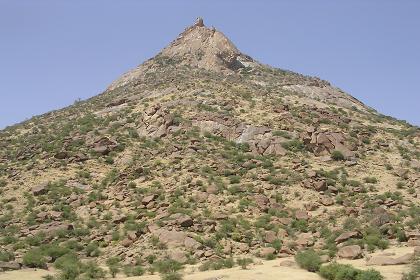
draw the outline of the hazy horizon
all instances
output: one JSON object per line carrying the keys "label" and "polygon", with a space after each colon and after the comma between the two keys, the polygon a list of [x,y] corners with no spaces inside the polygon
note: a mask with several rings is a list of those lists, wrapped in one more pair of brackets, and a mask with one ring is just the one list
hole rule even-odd
{"label": "hazy horizon", "polygon": [[122,2],[93,0],[68,2],[47,0],[35,3],[30,1],[0,1],[0,62],[1,101],[0,106],[0,129],[21,122],[34,116],[71,105],[77,98],[85,99],[101,93],[111,82],[127,71],[153,56],[169,43],[199,16],[204,18],[206,25],[215,27],[227,35],[240,50],[263,63],[311,76],[317,76],[332,83],[379,112],[420,126],[420,86],[418,79],[420,72],[420,38],[415,36],[420,25],[420,2],[406,0],[403,4],[390,1],[353,1],[349,3],[298,1],[266,1],[262,3],[247,1],[180,1],[176,3],[161,0],[149,2],[126,1]]}

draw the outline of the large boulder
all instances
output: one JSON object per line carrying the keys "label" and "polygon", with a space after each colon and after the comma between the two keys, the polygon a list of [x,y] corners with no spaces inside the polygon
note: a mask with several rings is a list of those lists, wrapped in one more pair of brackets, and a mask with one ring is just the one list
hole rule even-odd
{"label": "large boulder", "polygon": [[362,255],[362,250],[360,246],[358,245],[352,245],[348,246],[345,246],[339,249],[337,254],[340,258],[351,259],[357,259],[361,257]]}
{"label": "large boulder", "polygon": [[276,251],[275,248],[271,247],[265,247],[260,250],[259,254],[262,258],[266,258],[272,255],[274,255]]}
{"label": "large boulder", "polygon": [[414,254],[413,253],[409,253],[404,255],[397,258],[393,258],[388,256],[374,256],[368,259],[366,263],[369,266],[376,266],[395,265],[399,265],[408,264],[412,262],[414,258]]}
{"label": "large boulder", "polygon": [[0,271],[17,270],[21,269],[21,265],[19,263],[15,262],[0,262]]}
{"label": "large boulder", "polygon": [[37,186],[33,187],[31,191],[34,196],[37,196],[45,194],[48,192],[48,184],[46,183],[42,184],[41,184]]}

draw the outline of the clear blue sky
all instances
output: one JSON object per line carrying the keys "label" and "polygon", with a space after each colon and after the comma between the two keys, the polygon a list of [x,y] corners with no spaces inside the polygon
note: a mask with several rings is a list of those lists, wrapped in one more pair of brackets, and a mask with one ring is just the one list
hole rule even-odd
{"label": "clear blue sky", "polygon": [[140,1],[74,0],[69,1],[51,0],[0,0],[0,128],[22,121],[35,115],[72,104],[78,98],[84,99],[101,92],[118,76],[156,54],[199,16],[204,17],[205,23],[222,31],[244,52],[264,63],[305,74],[318,76],[331,82],[382,113],[420,125],[420,1],[370,0],[339,1],[335,0],[252,1],[242,0],[183,1],[167,0]]}

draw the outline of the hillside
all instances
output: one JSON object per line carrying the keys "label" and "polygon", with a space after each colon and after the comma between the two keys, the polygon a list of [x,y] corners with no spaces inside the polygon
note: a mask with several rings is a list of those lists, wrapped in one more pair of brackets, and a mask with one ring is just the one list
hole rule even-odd
{"label": "hillside", "polygon": [[[73,250],[80,259],[104,263],[109,257],[118,257],[121,264],[147,268],[160,260],[171,258],[183,263],[212,263],[232,257],[249,256],[271,259],[290,256],[307,248],[314,248],[330,258],[360,258],[364,255],[390,246],[420,246],[420,165],[420,128],[379,113],[326,81],[267,66],[240,52],[224,34],[198,20],[158,54],[118,79],[102,94],[60,110],[54,111],[0,131],[0,262],[27,266],[51,266],[58,257]],[[40,265],[22,259],[29,253],[45,258]]]}

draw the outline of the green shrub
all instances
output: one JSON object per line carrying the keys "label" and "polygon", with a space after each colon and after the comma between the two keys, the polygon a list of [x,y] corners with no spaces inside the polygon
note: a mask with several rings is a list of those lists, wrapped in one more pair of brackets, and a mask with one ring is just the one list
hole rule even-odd
{"label": "green shrub", "polygon": [[379,272],[372,269],[364,271],[364,270],[357,269],[349,265],[340,264],[336,263],[333,263],[328,265],[320,267],[319,273],[322,277],[328,280],[382,280],[383,276]]}
{"label": "green shrub", "polygon": [[154,263],[154,266],[159,273],[163,274],[167,274],[181,270],[183,268],[182,264],[176,261],[171,259],[169,259],[160,261]]}
{"label": "green shrub", "polygon": [[334,150],[331,154],[331,158],[336,161],[343,161],[345,158],[343,154],[341,154],[343,153],[337,150]]}
{"label": "green shrub", "polygon": [[0,250],[0,262],[8,262],[12,260],[14,260],[14,254],[12,252]]}
{"label": "green shrub", "polygon": [[304,150],[305,148],[305,146],[303,142],[295,139],[296,140],[292,140],[285,142],[282,143],[283,148],[284,148],[290,151],[295,152],[299,152]]}
{"label": "green shrub", "polygon": [[39,248],[35,248],[28,251],[23,257],[23,264],[28,267],[35,268],[45,268],[46,266],[47,261],[43,251]]}
{"label": "green shrub", "polygon": [[377,271],[373,269],[371,269],[364,271],[360,272],[356,278],[356,280],[381,280],[385,278]]}
{"label": "green shrub", "polygon": [[252,263],[253,263],[253,260],[250,258],[239,258],[241,259],[237,259],[236,261],[239,266],[241,266],[242,269],[247,269],[247,266]]}
{"label": "green shrub", "polygon": [[125,266],[124,268],[124,272],[126,276],[142,276],[145,272],[144,268],[142,266],[138,265],[134,266]]}
{"label": "green shrub", "polygon": [[52,261],[54,261],[60,257],[66,254],[70,251],[67,247],[63,247],[55,244],[49,244],[51,245],[46,245],[41,247],[45,255],[51,257]]}
{"label": "green shrub", "polygon": [[92,242],[88,244],[85,249],[88,256],[95,257],[99,256],[100,254],[99,246],[98,246],[97,242]]}
{"label": "green shrub", "polygon": [[376,247],[377,248],[382,249],[382,250],[388,248],[389,244],[389,241],[383,237],[379,230],[380,229],[374,228],[376,227],[372,227],[366,229],[363,235],[363,241],[367,246],[369,251],[374,251]]}
{"label": "green shrub", "polygon": [[106,262],[107,265],[110,273],[113,279],[114,278],[115,278],[117,274],[120,270],[120,259],[116,257],[112,257],[114,258],[109,258]]}
{"label": "green shrub", "polygon": [[411,268],[411,271],[403,275],[403,280],[415,280],[419,279],[420,275],[420,261],[415,261],[417,262],[414,262]]}
{"label": "green shrub", "polygon": [[81,265],[81,264],[77,256],[74,252],[70,252],[70,253],[64,255],[56,259],[54,263],[54,267],[57,269],[62,270],[70,266],[75,266],[80,267]]}
{"label": "green shrub", "polygon": [[226,268],[231,268],[234,266],[234,262],[233,259],[229,258],[228,259],[212,260],[207,261],[200,266],[199,269],[201,271],[214,270],[218,270]]}
{"label": "green shrub", "polygon": [[162,275],[161,279],[164,280],[182,280],[183,278],[183,277],[180,273],[176,272],[172,272],[167,274]]}
{"label": "green shrub", "polygon": [[105,276],[105,271],[94,262],[91,261],[83,265],[84,276],[85,275],[87,279],[97,279],[104,278]]}
{"label": "green shrub", "polygon": [[321,259],[318,253],[311,249],[311,250],[302,251],[298,252],[295,256],[295,259],[298,265],[302,268],[307,270],[311,272],[315,272],[318,271],[322,263]]}
{"label": "green shrub", "polygon": [[2,188],[6,186],[7,184],[7,183],[4,179],[0,179],[0,188]]}

